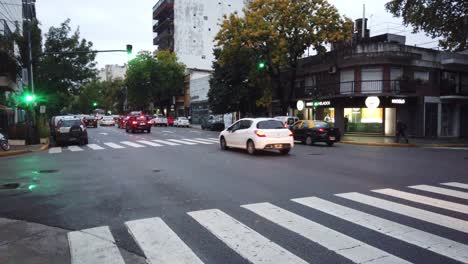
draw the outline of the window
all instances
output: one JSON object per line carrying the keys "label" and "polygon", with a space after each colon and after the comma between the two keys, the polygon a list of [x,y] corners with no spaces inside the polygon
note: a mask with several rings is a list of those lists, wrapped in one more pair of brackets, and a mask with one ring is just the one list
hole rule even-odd
{"label": "window", "polygon": [[325,122],[320,122],[316,121],[315,123],[314,121],[314,127],[319,128],[327,128],[330,126]]}
{"label": "window", "polygon": [[303,128],[309,128],[310,126],[310,125],[309,121],[304,121],[302,127]]}
{"label": "window", "polygon": [[371,67],[367,68],[363,68],[361,72],[362,83],[361,86],[361,91],[364,93],[378,93],[382,92],[383,84],[382,86],[383,72],[383,68],[381,67]]}
{"label": "window", "polygon": [[250,128],[253,122],[250,120],[242,120],[240,123],[240,129],[246,129]]}
{"label": "window", "polygon": [[204,16],[204,20],[208,20],[208,16]]}
{"label": "window", "polygon": [[354,70],[350,69],[352,70],[344,70],[340,72],[340,93],[343,94],[349,94],[353,93],[354,89]]}
{"label": "window", "polygon": [[301,127],[302,122],[300,121],[296,122],[293,126],[293,129],[299,129],[297,128]]}
{"label": "window", "polygon": [[266,121],[261,121],[257,124],[257,128],[260,129],[285,129],[283,124],[281,121],[275,120],[268,120]]}
{"label": "window", "polygon": [[425,82],[429,81],[429,72],[425,71],[415,71],[414,74],[414,80],[419,80]]}
{"label": "window", "polygon": [[241,123],[239,120],[238,122],[237,122],[230,127],[231,130],[236,130],[240,129]]}

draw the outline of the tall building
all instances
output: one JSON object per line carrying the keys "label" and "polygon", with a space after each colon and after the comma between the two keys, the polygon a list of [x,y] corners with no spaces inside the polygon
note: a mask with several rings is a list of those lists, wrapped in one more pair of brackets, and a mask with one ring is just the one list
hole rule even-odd
{"label": "tall building", "polygon": [[[206,95],[209,89],[209,78],[214,58],[213,52],[214,46],[214,39],[220,28],[219,25],[223,20],[223,16],[236,12],[241,13],[243,8],[247,1],[242,0],[160,0],[153,6],[153,31],[154,35],[153,44],[160,50],[169,50],[174,52],[177,56],[180,62],[186,65],[188,77],[186,79],[189,89],[184,89],[190,91],[193,86],[197,87],[196,95],[193,95],[190,99],[190,104],[184,101],[187,96],[181,96],[176,100],[175,111],[177,115],[191,115],[193,109],[197,109],[196,113],[208,113],[207,99]],[[201,119],[192,115],[193,121]],[[191,106],[187,110],[187,105]]]}
{"label": "tall building", "polygon": [[105,65],[105,67],[100,69],[98,73],[98,79],[102,81],[110,81],[121,80],[125,79],[126,74],[128,66],[126,64],[122,65]]}

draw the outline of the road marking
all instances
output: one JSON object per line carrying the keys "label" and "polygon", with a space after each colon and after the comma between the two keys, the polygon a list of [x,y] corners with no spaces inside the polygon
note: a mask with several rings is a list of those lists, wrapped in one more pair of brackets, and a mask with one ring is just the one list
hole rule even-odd
{"label": "road marking", "polygon": [[196,138],[194,139],[208,142],[219,143],[219,140],[208,139],[204,138],[206,139],[200,138]]}
{"label": "road marking", "polygon": [[243,257],[248,260],[253,264],[262,264],[285,263],[291,264],[295,263],[305,264],[306,262],[290,252],[248,227],[221,211],[217,209],[208,210],[189,212],[188,214],[224,243]]}
{"label": "road marking", "polygon": [[137,142],[147,145],[155,147],[160,147],[164,145],[162,145],[148,141],[144,140],[139,140],[141,141],[137,141]]}
{"label": "road marking", "polygon": [[119,145],[114,143],[108,142],[110,143],[103,143],[106,145],[114,149],[124,149],[125,147]]}
{"label": "road marking", "polygon": [[468,199],[468,193],[449,189],[432,186],[426,185],[418,185],[414,186],[409,186],[409,188],[411,188],[425,191],[435,193],[464,199]]}
{"label": "road marking", "polygon": [[203,263],[183,241],[171,229],[161,218],[152,218],[125,222],[129,232],[137,243],[146,256],[148,263],[187,264],[201,264]]}
{"label": "road marking", "polygon": [[108,133],[100,133],[98,134],[104,135],[108,135]]}
{"label": "road marking", "polygon": [[62,152],[62,148],[60,147],[54,147],[49,149],[49,154],[57,154]]}
{"label": "road marking", "polygon": [[168,133],[172,134],[175,132],[164,130],[160,132],[164,133]]}
{"label": "road marking", "polygon": [[96,144],[89,144],[86,146],[94,150],[103,150],[104,148]]}
{"label": "road marking", "polygon": [[108,226],[94,228],[78,231],[69,232],[67,235],[69,243],[71,256],[71,263],[74,264],[101,263],[99,264],[125,264],[117,246],[115,245],[115,241]]}
{"label": "road marking", "polygon": [[318,244],[356,263],[364,263],[368,262],[379,263],[410,263],[393,255],[333,230],[293,213],[269,203],[261,203],[241,206],[269,220]]}
{"label": "road marking", "polygon": [[447,257],[464,263],[468,263],[468,246],[448,239],[388,220],[350,208],[345,207],[316,197],[310,197],[306,198],[291,199],[293,201],[353,223],[380,233],[400,240]]}
{"label": "road marking", "polygon": [[382,189],[378,190],[371,190],[374,192],[383,194],[414,202],[428,205],[457,212],[468,214],[468,206],[461,204],[433,198],[429,197],[401,191],[390,189]]}
{"label": "road marking", "polygon": [[468,184],[461,183],[455,182],[450,182],[448,183],[442,183],[442,185],[450,186],[464,189],[468,189]]}
{"label": "road marking", "polygon": [[456,230],[463,232],[468,233],[468,221],[466,221],[451,217],[435,213],[417,208],[381,199],[358,193],[345,193],[343,194],[335,194],[337,196],[374,207],[392,212],[398,214],[417,219],[423,221],[438,225]]}
{"label": "road marking", "polygon": [[218,138],[207,138],[210,139],[218,141],[220,139]]}
{"label": "road marking", "polygon": [[182,138],[182,140],[190,142],[198,143],[208,145],[214,144],[213,142],[209,142],[197,140],[189,139],[184,138],[183,140]]}
{"label": "road marking", "polygon": [[68,150],[73,151],[71,152],[76,152],[83,151],[83,149],[77,146],[68,146]]}
{"label": "road marking", "polygon": [[128,141],[121,141],[123,142],[119,142],[122,144],[137,148],[141,148],[145,147],[145,146],[138,144]]}
{"label": "road marking", "polygon": [[151,141],[157,142],[163,144],[165,144],[171,146],[180,146],[180,144],[175,143],[162,140],[153,140]]}
{"label": "road marking", "polygon": [[180,140],[172,139],[168,139],[168,141],[179,143],[187,145],[197,145],[197,143],[189,142]]}

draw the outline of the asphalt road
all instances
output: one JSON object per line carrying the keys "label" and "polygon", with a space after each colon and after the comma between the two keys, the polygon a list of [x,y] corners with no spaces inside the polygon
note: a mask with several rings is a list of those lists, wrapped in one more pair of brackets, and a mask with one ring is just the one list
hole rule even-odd
{"label": "asphalt road", "polygon": [[[383,252],[390,256],[366,260],[373,263],[394,258],[400,263],[404,260],[414,263],[453,263],[468,262],[468,223],[468,197],[457,197],[407,187],[417,185],[435,186],[468,194],[467,189],[439,184],[450,182],[468,183],[468,150],[405,148],[366,147],[338,144],[332,148],[324,145],[306,146],[298,144],[288,156],[267,152],[252,157],[238,150],[222,151],[214,140],[219,133],[186,128],[154,128],[151,134],[128,134],[114,126],[88,130],[91,146],[78,148],[58,148],[43,152],[14,157],[0,158],[0,183],[20,183],[20,188],[13,190],[0,190],[0,217],[23,220],[61,228],[72,231],[100,227],[108,227],[119,248],[149,258],[136,243],[146,233],[151,234],[150,224],[138,222],[130,235],[125,222],[158,217],[171,229],[177,238],[172,250],[182,248],[180,242],[188,246],[180,254],[186,254],[188,261],[182,263],[197,263],[194,258],[206,263],[354,263],[365,255],[378,256]],[[375,221],[389,220],[404,226],[420,230],[424,239],[416,242],[404,236],[409,230],[395,235],[384,227],[373,229],[365,224],[370,221],[360,221],[357,211],[347,212],[340,206],[333,216],[331,203],[324,203],[325,209],[312,205],[315,209],[291,200],[305,197],[315,197],[378,217]],[[406,200],[371,191],[389,188],[417,195],[426,203]],[[448,249],[427,250],[423,247],[438,248],[431,243],[441,237],[457,245],[461,251],[452,254]],[[371,249],[360,246],[341,247],[328,244],[334,241],[347,242],[357,240],[368,245]],[[456,209],[447,209],[447,203],[438,207],[429,198],[450,202]],[[320,224],[318,230],[329,230],[324,233],[313,233],[311,224]],[[329,233],[331,229],[346,237],[337,237]],[[304,203],[317,200],[311,199],[298,200]],[[262,203],[270,203],[286,211]],[[362,252],[352,252],[359,247]],[[353,193],[341,196],[335,194]]]}

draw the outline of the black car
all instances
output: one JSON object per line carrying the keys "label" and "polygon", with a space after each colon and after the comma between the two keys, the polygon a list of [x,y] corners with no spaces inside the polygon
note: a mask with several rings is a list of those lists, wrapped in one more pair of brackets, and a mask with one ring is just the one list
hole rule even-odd
{"label": "black car", "polygon": [[67,119],[62,119],[58,122],[55,133],[55,139],[57,145],[61,145],[69,143],[78,143],[79,145],[83,145],[88,144],[88,137],[86,127],[84,123],[80,119],[76,118],[65,118]]}
{"label": "black car", "polygon": [[341,134],[338,128],[334,128],[329,124],[323,121],[313,120],[299,120],[290,127],[290,129],[293,133],[294,139],[302,142],[308,145],[311,145],[316,142],[325,142],[328,146],[332,146],[335,142],[339,142],[341,138]]}
{"label": "black car", "polygon": [[86,127],[92,127],[97,128],[98,126],[98,119],[96,117],[92,116],[85,116],[84,118],[83,116],[83,121]]}
{"label": "black car", "polygon": [[225,129],[224,121],[222,118],[222,116],[216,116],[210,115],[208,118],[202,119],[201,126],[202,130],[206,130],[204,129],[210,130],[221,131]]}
{"label": "black car", "polygon": [[151,118],[145,115],[139,115],[137,116],[130,116],[126,122],[125,128],[127,133],[132,132],[130,133],[135,133],[136,131],[140,131],[150,133],[151,131],[152,123]]}

